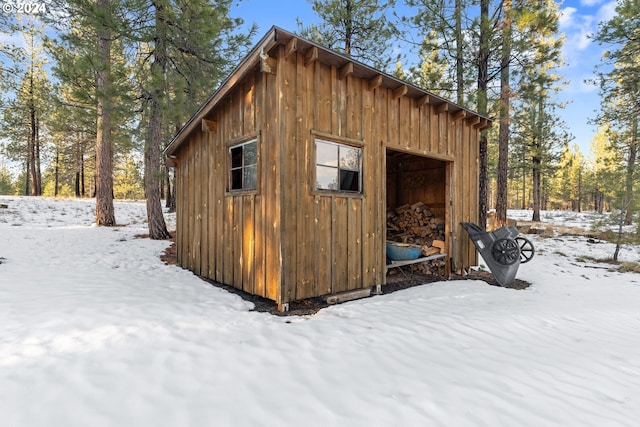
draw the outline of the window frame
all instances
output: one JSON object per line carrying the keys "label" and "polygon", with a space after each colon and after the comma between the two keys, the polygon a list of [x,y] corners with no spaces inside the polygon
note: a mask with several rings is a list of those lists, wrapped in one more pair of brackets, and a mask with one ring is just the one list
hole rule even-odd
{"label": "window frame", "polygon": [[[363,196],[364,192],[363,185],[363,155],[364,151],[363,146],[334,141],[324,137],[316,136],[314,139],[314,157],[313,161],[314,171],[314,175],[313,190],[320,193],[327,194],[327,193],[348,196]],[[318,177],[318,173],[319,167],[326,168],[331,168],[336,170],[336,182],[339,187],[335,189],[327,188],[323,188],[319,186]],[[328,144],[336,147],[336,152],[337,156],[335,160],[335,166],[326,164],[319,163],[318,152],[318,143]],[[340,163],[342,147],[351,150],[357,150],[358,154],[358,167],[357,171],[355,169],[343,168]],[[340,183],[341,172],[357,172],[358,176],[357,190],[341,189]]]}
{"label": "window frame", "polygon": [[[227,160],[228,160],[227,171],[227,193],[253,192],[257,192],[259,185],[259,166],[260,160],[258,138],[254,136],[253,138],[239,142],[228,143]],[[255,163],[246,164],[245,150],[244,147],[251,144],[255,144]],[[255,187],[246,187],[245,182],[246,170],[253,167],[255,170]],[[233,167],[233,150],[237,149],[242,147],[242,165]],[[241,171],[242,185],[240,188],[233,188],[233,171]]]}

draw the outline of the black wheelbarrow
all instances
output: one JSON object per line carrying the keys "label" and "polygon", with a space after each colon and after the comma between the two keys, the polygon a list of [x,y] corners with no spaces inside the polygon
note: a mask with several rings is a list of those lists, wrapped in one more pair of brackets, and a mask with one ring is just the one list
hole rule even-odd
{"label": "black wheelbarrow", "polygon": [[515,282],[515,278],[519,265],[528,262],[533,258],[535,251],[532,242],[523,237],[519,236],[519,232],[516,227],[502,227],[496,230],[489,232],[484,230],[476,224],[467,222],[460,223],[469,235],[476,248],[484,260],[500,286],[510,286]]}

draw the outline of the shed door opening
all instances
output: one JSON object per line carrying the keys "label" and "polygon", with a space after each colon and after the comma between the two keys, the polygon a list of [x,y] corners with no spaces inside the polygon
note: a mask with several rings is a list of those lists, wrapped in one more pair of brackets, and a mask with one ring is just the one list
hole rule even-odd
{"label": "shed door opening", "polygon": [[[386,156],[386,210],[387,214],[386,233],[387,242],[396,242],[423,247],[421,257],[447,253],[449,245],[446,237],[447,229],[446,225],[448,216],[446,201],[447,181],[447,163],[443,161],[387,149]],[[446,256],[431,261],[412,264],[406,267],[417,273],[446,276]]]}

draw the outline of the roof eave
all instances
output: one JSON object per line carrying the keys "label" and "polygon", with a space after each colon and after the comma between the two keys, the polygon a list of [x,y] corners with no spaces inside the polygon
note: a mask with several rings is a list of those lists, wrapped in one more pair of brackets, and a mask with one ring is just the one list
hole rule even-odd
{"label": "roof eave", "polygon": [[262,51],[268,51],[277,42],[277,27],[272,27],[255,47],[250,52],[219,87],[202,105],[198,110],[180,130],[170,142],[163,152],[166,157],[171,157],[183,143],[192,132],[198,127],[200,123],[212,110],[217,104],[219,100],[223,98],[246,73],[257,64],[259,60],[259,56]]}

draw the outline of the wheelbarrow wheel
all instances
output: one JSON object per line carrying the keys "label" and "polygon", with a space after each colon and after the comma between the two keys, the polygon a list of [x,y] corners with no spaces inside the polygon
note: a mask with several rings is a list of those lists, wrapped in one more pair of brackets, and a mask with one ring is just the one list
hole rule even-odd
{"label": "wheelbarrow wheel", "polygon": [[495,241],[492,247],[492,256],[495,261],[499,264],[507,266],[515,264],[520,258],[520,248],[517,242],[513,239],[503,238]]}
{"label": "wheelbarrow wheel", "polygon": [[528,262],[534,257],[535,251],[533,244],[531,241],[523,237],[516,237],[515,239],[520,249],[520,262],[523,264]]}

